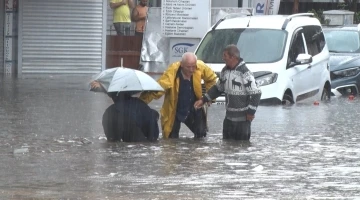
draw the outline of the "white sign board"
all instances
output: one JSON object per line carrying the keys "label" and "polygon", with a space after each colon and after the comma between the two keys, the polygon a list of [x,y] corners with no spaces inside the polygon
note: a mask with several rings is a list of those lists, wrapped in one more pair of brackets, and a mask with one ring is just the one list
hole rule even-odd
{"label": "white sign board", "polygon": [[253,3],[253,7],[255,10],[255,15],[274,15],[278,14],[279,9],[280,5],[280,0],[254,0]]}
{"label": "white sign board", "polygon": [[162,0],[162,4],[161,9],[162,9],[161,18],[161,31],[163,36],[168,37],[174,37],[197,38],[202,38],[206,32],[210,27],[210,17],[211,5],[210,0]]}
{"label": "white sign board", "polygon": [[194,52],[196,48],[200,41],[200,39],[194,38],[171,38],[170,41],[170,55],[169,62],[172,63],[178,61],[180,61],[182,56],[185,52]]}

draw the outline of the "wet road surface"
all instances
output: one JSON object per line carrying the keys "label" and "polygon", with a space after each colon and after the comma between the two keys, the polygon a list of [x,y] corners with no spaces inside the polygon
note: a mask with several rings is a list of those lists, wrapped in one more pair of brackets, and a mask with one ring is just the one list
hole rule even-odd
{"label": "wet road surface", "polygon": [[[104,111],[112,102],[105,94],[88,91],[89,76],[43,76],[39,77],[6,78],[1,77],[0,98],[0,199],[197,199],[360,199],[360,150],[359,123],[360,109],[358,97],[351,101],[346,98],[333,99],[328,103],[321,103],[317,107],[310,101],[290,106],[260,106],[252,125],[252,136],[250,142],[222,141],[222,124],[224,113],[224,105],[212,105],[209,111],[209,131],[207,139],[194,140],[190,131],[183,125],[181,131],[181,138],[176,140],[160,140],[154,143],[107,143],[101,124],[101,118]],[[159,111],[162,99],[149,104]]]}

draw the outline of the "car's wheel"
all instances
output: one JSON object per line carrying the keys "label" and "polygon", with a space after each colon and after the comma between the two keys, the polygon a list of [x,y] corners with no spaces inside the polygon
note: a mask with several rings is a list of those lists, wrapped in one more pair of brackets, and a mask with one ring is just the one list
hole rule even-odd
{"label": "car's wheel", "polygon": [[284,94],[282,101],[282,105],[287,105],[295,103],[294,102],[294,101],[292,97],[293,96],[287,95],[289,94]]}
{"label": "car's wheel", "polygon": [[329,101],[330,99],[330,92],[328,88],[324,87],[323,90],[321,97],[321,101]]}

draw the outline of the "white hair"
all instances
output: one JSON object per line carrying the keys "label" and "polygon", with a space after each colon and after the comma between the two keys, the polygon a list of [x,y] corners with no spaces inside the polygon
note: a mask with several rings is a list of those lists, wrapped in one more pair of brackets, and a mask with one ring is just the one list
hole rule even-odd
{"label": "white hair", "polygon": [[182,57],[181,62],[186,62],[190,57],[195,59],[196,60],[197,60],[197,56],[192,52],[187,52],[183,54]]}

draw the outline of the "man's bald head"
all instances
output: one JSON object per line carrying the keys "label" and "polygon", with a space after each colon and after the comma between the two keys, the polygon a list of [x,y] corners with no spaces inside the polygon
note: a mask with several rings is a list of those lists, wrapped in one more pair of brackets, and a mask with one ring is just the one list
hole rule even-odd
{"label": "man's bald head", "polygon": [[182,57],[181,63],[185,63],[185,62],[189,63],[190,62],[195,62],[195,64],[197,60],[197,56],[192,52],[187,52],[183,54]]}
{"label": "man's bald head", "polygon": [[181,65],[182,71],[185,75],[185,76],[189,77],[195,72],[196,68],[197,61],[197,57],[194,53],[190,52],[187,52],[182,55]]}

